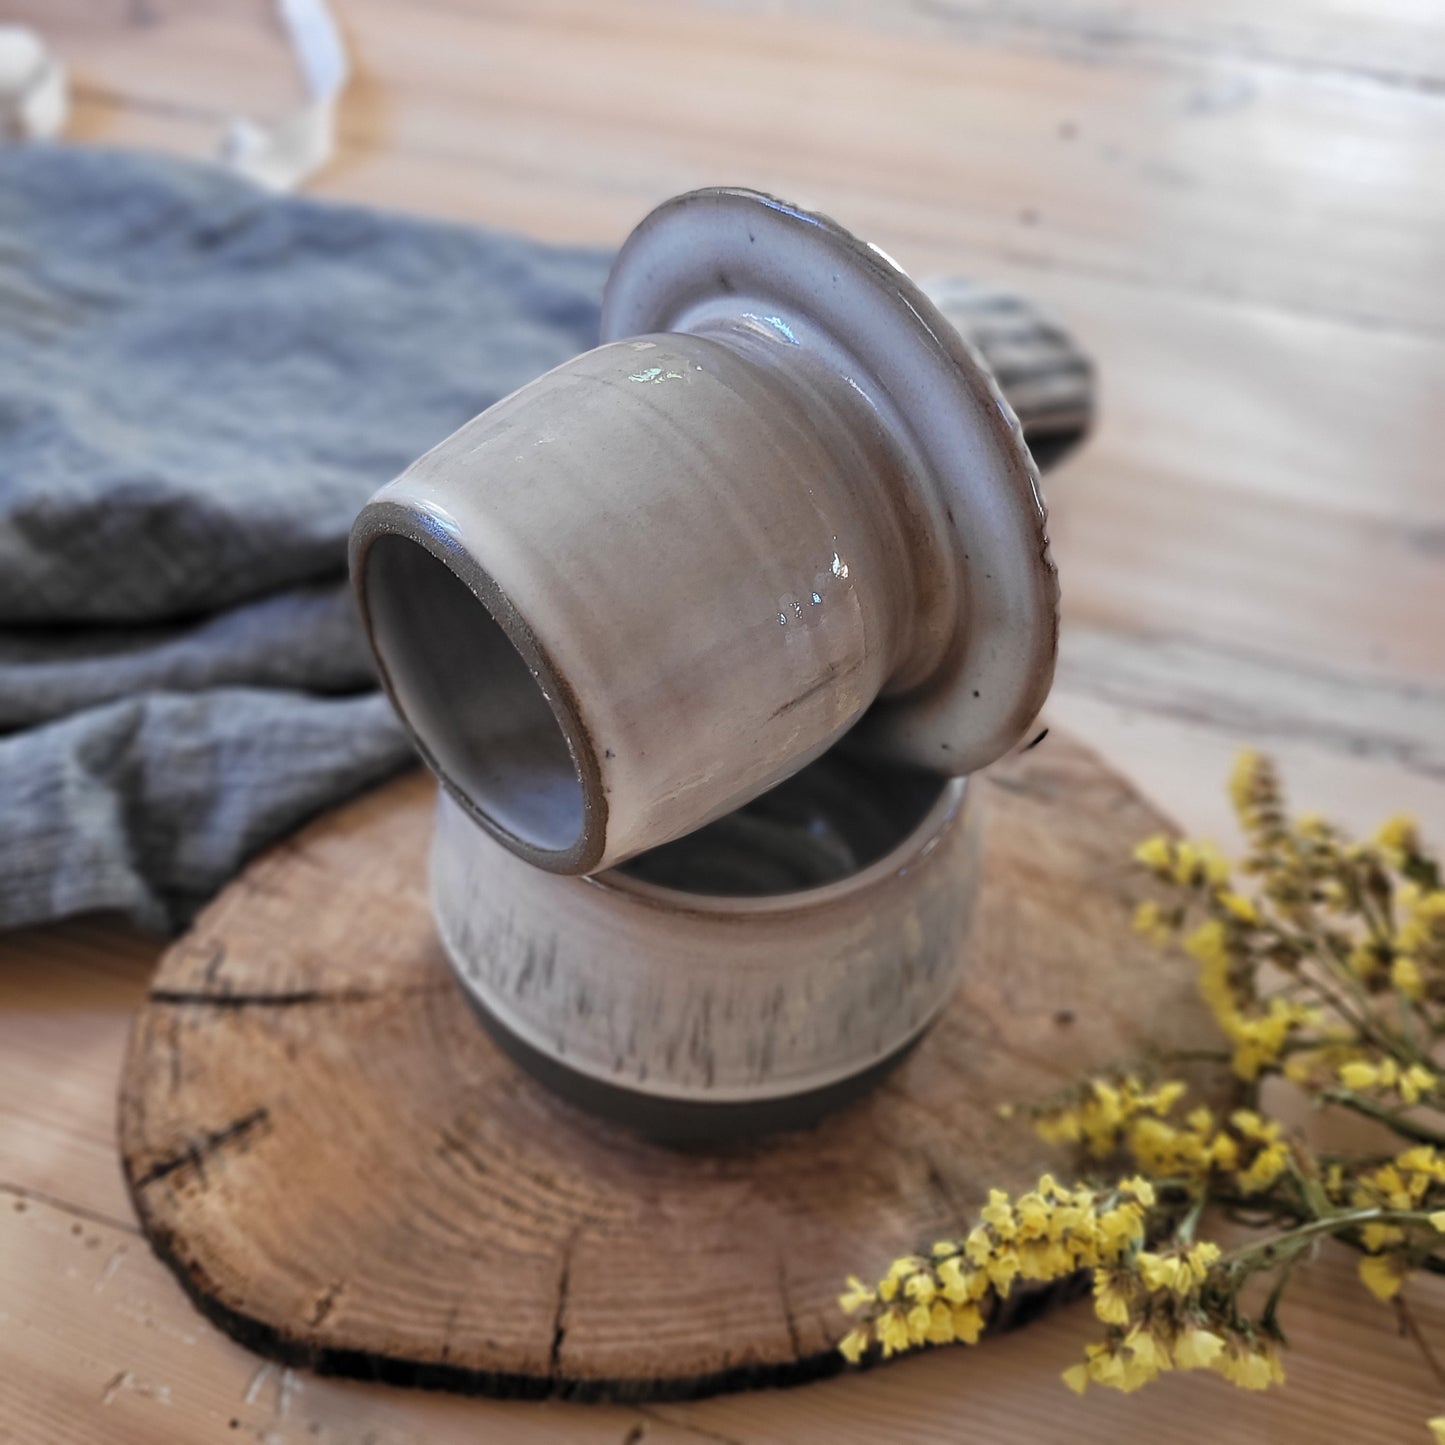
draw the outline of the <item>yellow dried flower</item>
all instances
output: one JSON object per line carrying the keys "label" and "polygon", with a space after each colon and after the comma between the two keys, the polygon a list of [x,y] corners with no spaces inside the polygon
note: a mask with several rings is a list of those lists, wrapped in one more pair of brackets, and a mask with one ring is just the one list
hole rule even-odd
{"label": "yellow dried flower", "polygon": [[1370,1223],[1361,1230],[1361,1243],[1368,1252],[1376,1253],[1405,1242],[1406,1236],[1404,1231],[1400,1226],[1378,1223]]}
{"label": "yellow dried flower", "polygon": [[1230,871],[1228,861],[1216,845],[1208,840],[1203,840],[1196,845],[1199,872],[1203,875],[1201,881],[1219,889],[1229,882]]}
{"label": "yellow dried flower", "polygon": [[1120,1194],[1146,1208],[1152,1208],[1156,1202],[1156,1192],[1152,1183],[1139,1175],[1120,1181],[1118,1188]]}
{"label": "yellow dried flower", "polygon": [[1002,1238],[1012,1238],[1015,1231],[1013,1211],[1007,1194],[1003,1191],[995,1189],[990,1191],[988,1204],[980,1211],[980,1219]]}
{"label": "yellow dried flower", "polygon": [[1426,1182],[1445,1183],[1445,1156],[1440,1149],[1424,1144],[1418,1144],[1399,1154],[1394,1162],[1397,1168],[1420,1177]]}
{"label": "yellow dried flower", "polygon": [[[1209,841],[1178,840],[1172,844],[1172,864],[1165,869],[1155,869],[1181,887],[1194,888],[1206,886],[1220,888],[1229,880],[1229,864],[1215,844]],[[1161,851],[1156,845],[1162,840],[1156,838],[1141,846],[1148,856],[1158,859]],[[1141,862],[1140,851],[1134,854]]]}
{"label": "yellow dried flower", "polygon": [[1253,1195],[1267,1190],[1285,1171],[1288,1165],[1288,1151],[1283,1144],[1270,1146],[1259,1153],[1251,1164],[1237,1175],[1240,1191],[1246,1195]]}
{"label": "yellow dried flower", "polygon": [[1095,1314],[1104,1323],[1124,1326],[1129,1321],[1131,1293],[1128,1284],[1129,1274],[1100,1268],[1094,1273],[1093,1292]]}
{"label": "yellow dried flower", "polygon": [[1202,965],[1228,964],[1230,960],[1229,941],[1225,925],[1217,919],[1211,919],[1203,924],[1184,941],[1185,950]]}
{"label": "yellow dried flower", "polygon": [[1249,925],[1257,924],[1261,918],[1255,904],[1248,898],[1241,894],[1227,890],[1219,893],[1216,898],[1217,904],[1236,921]]}
{"label": "yellow dried flower", "polygon": [[939,1291],[939,1287],[929,1273],[920,1270],[907,1278],[904,1285],[905,1294],[910,1298],[925,1306],[930,1304]]}
{"label": "yellow dried flower", "polygon": [[874,1327],[884,1358],[907,1350],[913,1342],[905,1319],[898,1311],[890,1311],[880,1316]]}
{"label": "yellow dried flower", "polygon": [[1421,850],[1417,822],[1411,815],[1397,814],[1386,820],[1377,831],[1373,840],[1388,853],[1403,855],[1419,854]]}
{"label": "yellow dried flower", "polygon": [[1347,960],[1351,972],[1364,983],[1372,983],[1384,976],[1390,969],[1394,951],[1389,943],[1372,936],[1360,940],[1351,948]]}
{"label": "yellow dried flower", "polygon": [[1403,1284],[1406,1272],[1403,1257],[1395,1253],[1364,1255],[1359,1262],[1359,1276],[1366,1286],[1380,1301],[1388,1301],[1398,1293]]}
{"label": "yellow dried flower", "polygon": [[1396,945],[1400,952],[1414,955],[1419,963],[1440,966],[1445,960],[1445,890],[1425,892],[1412,885],[1407,885],[1398,892],[1403,918],[1396,937]]}
{"label": "yellow dried flower", "polygon": [[1184,1370],[1212,1368],[1224,1349],[1225,1343],[1221,1336],[1205,1328],[1190,1326],[1181,1331],[1171,1350],[1174,1366]]}
{"label": "yellow dried flower", "polygon": [[1202,1241],[1187,1248],[1162,1254],[1146,1250],[1139,1251],[1134,1258],[1134,1266],[1150,1289],[1183,1297],[1193,1293],[1206,1278],[1209,1268],[1220,1256],[1219,1247],[1211,1242]]}
{"label": "yellow dried flower", "polygon": [[1173,936],[1173,927],[1168,917],[1155,901],[1145,901],[1138,905],[1133,916],[1132,925],[1137,933],[1159,946],[1163,946],[1169,943]]}
{"label": "yellow dried flower", "polygon": [[1142,1241],[1144,1234],[1144,1210],[1138,1204],[1126,1203],[1105,1212],[1098,1217],[1098,1245],[1100,1257],[1104,1259],[1116,1258]]}
{"label": "yellow dried flower", "polygon": [[[1248,1105],[1225,1116],[1186,1103],[1186,1085],[1121,1072],[1085,1081],[1065,1095],[1022,1112],[1043,1139],[1070,1147],[1101,1177],[1067,1187],[1045,1174],[1035,1189],[1015,1195],[993,1190],[977,1224],[959,1241],[939,1241],[928,1255],[901,1258],[873,1289],[852,1278],[841,1303],[863,1316],[839,1346],[847,1359],[980,1337],[984,1318],[1018,1281],[1048,1281],[1090,1272],[1094,1312],[1105,1332],[1062,1377],[1080,1394],[1092,1384],[1130,1392],[1171,1368],[1210,1370],[1243,1389],[1262,1389],[1283,1380],[1274,1307],[1291,1268],[1322,1235],[1335,1234],[1362,1248],[1360,1279],[1382,1301],[1396,1297],[1413,1267],[1445,1265],[1445,1096],[1434,1058],[1445,1031],[1445,883],[1412,818],[1388,819],[1371,843],[1357,844],[1317,814],[1290,820],[1269,760],[1246,752],[1236,762],[1230,793],[1251,844],[1240,870],[1252,880],[1246,893],[1231,881],[1230,865],[1212,844],[1159,834],[1142,842],[1134,855],[1168,897],[1138,904],[1133,926],[1162,947],[1178,937],[1197,966],[1197,985],[1228,1045],[1227,1056]],[[1259,1082],[1281,1074],[1318,1102],[1351,1109],[1394,1129],[1407,1144],[1394,1158],[1316,1157],[1305,1143],[1290,1145],[1278,1121],[1261,1112]],[[1237,1206],[1243,1196],[1258,1214],[1283,1223],[1267,1241],[1223,1251],[1193,1231],[1207,1226],[1209,1202]],[[1257,1319],[1242,1286],[1256,1275],[1276,1283]],[[1429,1422],[1438,1445],[1445,1445],[1445,1415]],[[1106,1178],[1121,1165],[1139,1172],[1111,1186]]]}
{"label": "yellow dried flower", "polygon": [[1172,878],[1174,866],[1173,846],[1169,838],[1161,833],[1146,839],[1135,848],[1133,856],[1136,861],[1161,878]]}
{"label": "yellow dried flower", "polygon": [[984,1270],[994,1290],[1000,1298],[1007,1298],[1014,1282],[1022,1272],[1022,1262],[1016,1250],[1004,1247],[997,1250],[984,1266]]}
{"label": "yellow dried flower", "polygon": [[966,1344],[975,1344],[982,1333],[984,1326],[984,1318],[977,1303],[965,1303],[953,1306],[952,1322],[956,1338]]}
{"label": "yellow dried flower", "polygon": [[1185,1258],[1192,1273],[1195,1287],[1203,1284],[1211,1267],[1221,1259],[1221,1251],[1218,1245],[1208,1240],[1194,1243],[1186,1252]]}
{"label": "yellow dried flower", "polygon": [[1401,1073],[1397,1087],[1401,1098],[1406,1105],[1415,1105],[1422,1097],[1435,1091],[1438,1083],[1438,1078],[1434,1072],[1418,1064],[1412,1064]]}
{"label": "yellow dried flower", "polygon": [[1169,1355],[1160,1349],[1152,1334],[1145,1328],[1137,1326],[1126,1334],[1087,1346],[1083,1377],[1066,1373],[1066,1381],[1080,1393],[1089,1382],[1128,1393],[1141,1387],[1170,1366]]}
{"label": "yellow dried flower", "polygon": [[1378,1064],[1361,1060],[1347,1062],[1339,1070],[1340,1081],[1348,1088],[1355,1091],[1364,1091],[1375,1087],[1380,1081],[1380,1072]]}
{"label": "yellow dried flower", "polygon": [[1121,1080],[1089,1079],[1065,1101],[1033,1111],[1034,1127],[1040,1138],[1049,1143],[1082,1143],[1093,1158],[1103,1159],[1113,1154],[1122,1144],[1133,1122],[1144,1116],[1166,1116],[1185,1092],[1185,1085],[1173,1080],[1150,1089],[1137,1078],[1129,1075]]}
{"label": "yellow dried flower", "polygon": [[965,1270],[962,1259],[956,1256],[940,1261],[936,1267],[940,1293],[950,1302],[963,1302],[971,1298],[970,1290],[971,1272]]}
{"label": "yellow dried flower", "polygon": [[1186,1263],[1176,1256],[1163,1256],[1147,1251],[1140,1251],[1136,1257],[1135,1264],[1149,1289],[1180,1294],[1187,1293],[1193,1285],[1192,1276]]}
{"label": "yellow dried flower", "polygon": [[1229,781],[1229,794],[1236,813],[1242,821],[1253,809],[1261,771],[1265,764],[1260,755],[1252,750],[1241,750],[1237,753]]}
{"label": "yellow dried flower", "polygon": [[1229,783],[1230,797],[1241,826],[1247,834],[1258,841],[1268,841],[1283,830],[1284,816],[1277,780],[1272,764],[1257,752],[1243,749],[1237,756]]}
{"label": "yellow dried flower", "polygon": [[1411,1064],[1402,1069],[1393,1058],[1383,1058],[1374,1060],[1355,1059],[1341,1065],[1338,1071],[1339,1080],[1346,1088],[1356,1092],[1375,1090],[1394,1091],[1406,1105],[1412,1105],[1436,1090],[1439,1080],[1434,1071],[1420,1064]]}
{"label": "yellow dried flower", "polygon": [[1425,994],[1424,979],[1418,962],[1409,954],[1400,954],[1395,958],[1391,967],[1390,976],[1393,987],[1410,999],[1417,1002],[1423,1001]]}
{"label": "yellow dried flower", "polygon": [[1242,1142],[1242,1152],[1252,1156],[1243,1168],[1236,1167],[1236,1179],[1240,1191],[1247,1195],[1260,1193],[1268,1189],[1288,1168],[1289,1158],[1288,1145],[1282,1140],[1279,1123],[1261,1118],[1254,1110],[1240,1109],[1230,1115],[1230,1127]]}
{"label": "yellow dried flower", "polygon": [[1295,1032],[1314,1021],[1315,1011],[1305,1006],[1276,997],[1269,1000],[1262,1015],[1248,1016],[1235,1014],[1226,1021],[1225,1031],[1235,1046],[1232,1065],[1237,1076],[1250,1083],[1266,1068],[1276,1063]]}
{"label": "yellow dried flower", "polygon": [[1269,1345],[1257,1345],[1252,1348],[1241,1343],[1233,1343],[1217,1356],[1211,1367],[1232,1383],[1244,1389],[1259,1390],[1284,1381],[1284,1373],[1276,1351]]}

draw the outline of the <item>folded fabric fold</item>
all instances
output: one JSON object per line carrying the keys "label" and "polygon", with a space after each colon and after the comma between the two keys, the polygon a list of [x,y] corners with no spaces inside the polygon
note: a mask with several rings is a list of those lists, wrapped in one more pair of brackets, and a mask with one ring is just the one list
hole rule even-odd
{"label": "folded fabric fold", "polygon": [[339,571],[350,521],[370,491],[487,404],[595,341],[608,254],[262,191],[224,171],[167,157],[54,146],[18,146],[0,151],[0,623],[65,621],[136,622],[183,617]]}
{"label": "folded fabric fold", "polygon": [[119,910],[145,926],[169,930],[187,918],[260,846],[292,829],[322,807],[398,770],[412,754],[385,698],[379,692],[332,700],[291,691],[225,687],[188,694],[153,692],[85,710],[42,727],[0,738],[0,835],[0,916],[10,927],[98,910]]}
{"label": "folded fabric fold", "polygon": [[357,622],[350,584],[340,578],[332,583],[275,593],[187,623],[115,628],[64,626],[0,629],[0,731],[31,726],[132,695],[163,690],[192,692],[215,687],[246,685],[327,695],[359,692],[375,687],[373,664]]}
{"label": "folded fabric fold", "polygon": [[594,342],[608,253],[264,192],[221,170],[166,157],[69,147],[21,146],[0,150],[0,735],[0,927],[116,908],[151,926],[176,928],[262,844],[404,764],[412,754],[375,683],[344,578],[346,533],[366,496],[477,411]]}

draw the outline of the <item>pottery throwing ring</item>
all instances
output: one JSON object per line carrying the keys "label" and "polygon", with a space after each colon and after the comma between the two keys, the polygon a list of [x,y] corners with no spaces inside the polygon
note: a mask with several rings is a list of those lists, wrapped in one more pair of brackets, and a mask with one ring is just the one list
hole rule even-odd
{"label": "pottery throwing ring", "polygon": [[1042,707],[1052,680],[1058,625],[1058,583],[1050,553],[1038,472],[1017,418],[987,364],[892,257],[828,218],[750,189],[713,187],[675,197],[645,217],[624,243],[607,282],[602,313],[603,341],[667,332],[703,334],[750,327],[811,355],[868,402],[906,455],[914,524],[931,539],[930,611],[939,649],[924,677],[895,680],[849,744],[951,776],[979,771],[1015,744]]}
{"label": "pottery throwing ring", "polygon": [[603,300],[603,344],[520,388],[447,437],[366,503],[352,531],[352,575],[381,678],[428,764],[471,819],[516,856],[556,874],[593,875],[689,833],[768,791],[847,736],[850,750],[953,777],[977,771],[1019,741],[1046,696],[1054,667],[1058,592],[1034,465],[1016,419],[986,366],[914,283],[882,254],[827,220],[754,192],[714,188],[671,200],[642,222],[620,251]]}

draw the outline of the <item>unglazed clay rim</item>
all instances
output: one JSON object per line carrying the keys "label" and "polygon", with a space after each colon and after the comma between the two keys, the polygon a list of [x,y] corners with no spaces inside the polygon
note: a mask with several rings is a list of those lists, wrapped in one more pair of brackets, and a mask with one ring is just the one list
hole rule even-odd
{"label": "unglazed clay rim", "polygon": [[551,872],[584,873],[603,855],[608,807],[591,741],[578,719],[567,684],[556,671],[534,633],[503,592],[454,535],[448,518],[430,518],[414,505],[372,499],[361,512],[349,538],[350,566],[365,627],[371,633],[366,556],[372,543],[383,537],[400,537],[422,548],[466,586],[481,607],[490,615],[528,667],[563,735],[582,796],[582,820],[577,839],[566,849],[544,848],[508,829],[475,804],[466,790],[452,779],[410,721],[378,649],[372,649],[381,683],[423,761],[470,819],[520,857]]}
{"label": "unglazed clay rim", "polygon": [[[559,1051],[525,1020],[495,1002],[492,994],[468,972],[465,955],[456,940],[459,930],[440,890],[438,858],[446,849],[447,829],[438,826],[434,835],[429,898],[438,936],[461,989],[486,1026],[577,1082],[597,1084],[618,1095],[684,1107],[705,1134],[707,1113],[827,1094],[902,1058],[937,1020],[955,990],[963,957],[943,972],[934,997],[914,1025],[846,1064],[791,1080],[735,1086],[680,1084],[651,1073],[646,1080],[617,1078]],[[763,920],[816,913],[824,921],[840,901],[905,877],[950,833],[967,826],[972,783],[968,777],[941,778],[939,793],[921,820],[884,857],[833,883],[782,894],[746,897],[699,894],[664,887],[611,870],[595,876],[548,875],[558,889],[583,888],[599,891],[612,906],[736,929],[752,918]],[[484,827],[464,834],[466,848],[500,846]],[[457,804],[464,821],[476,822],[462,800],[449,791],[439,799],[439,809]],[[666,958],[653,957],[654,967],[680,968],[675,947]],[[818,948],[826,951],[831,942],[825,928],[820,930]],[[517,931],[527,931],[526,919],[511,922]]]}
{"label": "unglazed clay rim", "polygon": [[[932,676],[902,695],[877,701],[857,734],[863,748],[951,774],[978,771],[1014,746],[1042,707],[1051,686],[1058,641],[1058,580],[1050,552],[1039,475],[1016,416],[986,364],[896,262],[831,219],[748,188],[711,187],[678,196],[660,205],[633,230],[618,254],[607,283],[602,312],[603,342],[649,333],[690,331],[688,312],[699,313],[755,286],[776,307],[816,326],[861,367],[866,379],[898,412],[923,456],[936,495],[926,499],[928,511],[945,515],[963,611],[943,660]],[[910,381],[922,374],[950,389],[987,439],[994,464],[986,477],[956,464],[946,425],[913,396]],[[846,313],[847,295],[832,316],[819,316],[826,275],[883,299],[895,324],[886,336],[870,338]],[[752,244],[760,227],[780,224],[808,238],[806,267],[781,279],[766,273],[773,249]],[[991,546],[988,534],[971,531],[981,489],[1013,534]],[[686,219],[700,206],[716,215],[704,246],[687,246]],[[1010,582],[1023,566],[1030,583],[1014,600],[1022,602],[1023,627],[1012,614]]]}

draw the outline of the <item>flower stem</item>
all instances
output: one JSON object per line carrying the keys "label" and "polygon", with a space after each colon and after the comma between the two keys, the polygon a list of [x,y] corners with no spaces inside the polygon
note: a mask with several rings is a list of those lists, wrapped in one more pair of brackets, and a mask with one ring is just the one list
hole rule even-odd
{"label": "flower stem", "polygon": [[1390,1109],[1350,1090],[1333,1088],[1321,1091],[1319,1098],[1340,1105],[1386,1125],[1403,1138],[1445,1149],[1445,1134],[1405,1117],[1402,1111]]}
{"label": "flower stem", "polygon": [[1398,1294],[1393,1301],[1402,1334],[1408,1335],[1416,1345],[1424,1359],[1439,1383],[1445,1384],[1445,1371],[1430,1345],[1403,1296]]}
{"label": "flower stem", "polygon": [[1207,1195],[1201,1192],[1192,1202],[1176,1231],[1176,1238],[1182,1243],[1187,1244],[1191,1242],[1207,1201]]}
{"label": "flower stem", "polygon": [[1341,1212],[1317,1219],[1265,1238],[1228,1255],[1228,1265],[1247,1273],[1260,1266],[1253,1262],[1257,1257],[1266,1265],[1277,1262],[1277,1256],[1286,1251],[1291,1256],[1314,1238],[1352,1231],[1370,1223],[1380,1223],[1425,1226],[1429,1224],[1429,1212],[1418,1210],[1403,1210],[1380,1207],[1372,1207]]}

